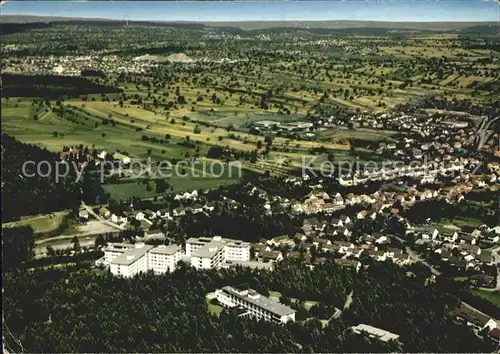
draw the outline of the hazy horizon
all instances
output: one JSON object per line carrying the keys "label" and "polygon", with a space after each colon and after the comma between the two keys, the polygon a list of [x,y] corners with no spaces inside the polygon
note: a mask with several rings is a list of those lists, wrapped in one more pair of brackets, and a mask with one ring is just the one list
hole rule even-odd
{"label": "hazy horizon", "polygon": [[284,2],[266,1],[245,2],[241,1],[166,2],[115,2],[111,1],[101,2],[80,2],[58,1],[53,2],[33,1],[10,1],[2,5],[1,14],[5,16],[10,15],[52,17],[68,17],[90,19],[96,19],[175,22],[238,22],[309,21],[313,22],[328,21],[364,21],[387,22],[493,22],[500,21],[500,4],[492,1],[474,0],[447,0],[430,2],[425,0],[407,1],[385,1],[375,0],[370,2],[364,1],[289,1]]}

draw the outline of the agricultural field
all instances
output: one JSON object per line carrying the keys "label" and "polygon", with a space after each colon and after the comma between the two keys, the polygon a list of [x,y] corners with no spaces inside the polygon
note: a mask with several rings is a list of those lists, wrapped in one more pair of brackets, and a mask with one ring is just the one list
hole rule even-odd
{"label": "agricultural field", "polygon": [[[498,101],[498,80],[500,61],[496,38],[487,33],[473,36],[459,30],[441,31],[404,31],[381,29],[369,34],[364,28],[330,32],[301,29],[244,30],[237,28],[182,27],[157,26],[153,32],[149,26],[138,24],[125,28],[89,25],[84,32],[71,25],[57,24],[54,28],[29,29],[4,35],[5,71],[15,76],[58,70],[57,83],[38,77],[51,97],[23,97],[22,92],[36,93],[37,87],[29,87],[29,79],[11,83],[15,89],[2,99],[2,130],[23,142],[36,144],[55,152],[82,145],[98,152],[118,153],[142,160],[173,161],[188,159],[202,161],[206,158],[225,162],[238,161],[246,172],[285,175],[298,169],[305,159],[317,158],[318,164],[327,159],[348,160],[371,157],[378,142],[391,142],[398,132],[365,128],[346,129],[340,123],[352,114],[390,112],[403,105],[431,97],[440,100],[465,100],[476,105],[491,104]],[[239,178],[224,176],[203,178],[174,176],[167,180],[170,192],[203,187],[210,188],[235,182]],[[105,189],[112,197],[122,199],[134,195],[149,199],[157,195],[154,186],[121,180],[119,184],[105,184]],[[300,133],[285,133],[274,130],[255,131],[255,124],[264,121],[282,124],[314,122],[314,128]],[[76,50],[66,51],[62,45],[44,49],[34,47],[25,53],[23,45],[32,41],[31,36],[55,43],[78,43]],[[362,143],[353,155],[350,143],[355,140]],[[47,51],[57,53],[57,57],[47,57]],[[84,82],[78,76],[87,70]],[[325,129],[319,121],[330,122]],[[83,87],[72,87],[79,81]]]}

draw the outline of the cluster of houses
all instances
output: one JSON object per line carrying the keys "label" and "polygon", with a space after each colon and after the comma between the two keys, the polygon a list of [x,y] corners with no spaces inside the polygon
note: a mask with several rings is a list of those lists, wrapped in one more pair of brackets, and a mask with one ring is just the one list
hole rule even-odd
{"label": "cluster of houses", "polygon": [[[351,241],[345,241],[353,238],[353,224],[348,216],[344,216],[339,219],[335,219],[331,222],[319,221],[315,218],[303,220],[302,233],[297,233],[293,238],[286,235],[273,238],[264,243],[252,244],[253,253],[256,259],[263,262],[277,262],[287,258],[302,259],[304,263],[311,266],[325,262],[329,258],[333,258],[339,265],[356,268],[358,271],[361,266],[359,259],[364,255],[372,257],[376,261],[384,261],[391,259],[395,264],[406,265],[412,262],[411,258],[399,248],[390,247],[390,237],[377,232],[367,233],[362,234]],[[328,235],[324,232],[329,225]]]}
{"label": "cluster of houses", "polygon": [[307,122],[281,122],[266,120],[261,121],[253,122],[253,128],[257,130],[269,130],[285,132],[305,132],[310,130],[314,126],[313,123]]}
{"label": "cluster of houses", "polygon": [[383,191],[379,191],[369,194],[359,194],[349,193],[344,196],[337,192],[332,198],[326,193],[322,191],[314,191],[308,194],[302,202],[296,201],[292,203],[292,211],[297,214],[314,214],[319,213],[330,214],[343,209],[348,206],[361,205],[367,207],[367,210],[357,214],[356,217],[360,219],[367,217],[375,218],[377,214],[381,214],[390,211],[399,212],[391,209],[396,202],[403,207],[408,207],[420,201],[444,199],[449,202],[459,202],[465,199],[464,195],[472,190],[473,186],[463,183],[453,186],[436,189],[418,189],[414,187],[408,188],[405,192]]}
{"label": "cluster of houses", "polygon": [[459,231],[447,232],[441,232],[435,228],[425,232],[420,231],[415,233],[415,248],[434,255],[442,262],[461,270],[469,270],[480,271],[482,265],[492,265],[494,260],[493,255],[492,248],[497,245],[500,240],[500,227],[490,228],[485,225],[483,225],[469,233]]}
{"label": "cluster of houses", "polygon": [[338,179],[339,184],[343,186],[350,186],[362,184],[372,181],[391,181],[400,178],[408,178],[416,180],[421,184],[432,183],[436,182],[439,176],[451,177],[453,181],[470,181],[470,183],[478,183],[484,185],[496,183],[500,178],[493,169],[490,174],[484,174],[480,176],[475,176],[473,172],[476,167],[480,165],[480,161],[470,158],[463,158],[459,157],[455,158],[451,158],[441,160],[423,163],[414,163],[411,165],[403,165],[377,169],[365,170],[362,172],[358,171],[341,175]]}
{"label": "cluster of houses", "polygon": [[125,154],[127,153],[113,152],[109,153],[104,150],[94,150],[90,153],[89,149],[82,146],[78,147],[71,146],[64,148],[60,155],[61,160],[72,160],[81,161],[83,164],[88,165],[89,161],[93,161],[94,165],[97,166],[105,161],[113,162],[122,166],[127,166],[132,162],[132,158]]}
{"label": "cluster of houses", "polygon": [[18,73],[35,75],[36,74],[46,74],[72,76],[80,76],[82,71],[86,69],[90,69],[107,73],[110,72],[119,72],[142,73],[158,65],[157,63],[146,60],[130,60],[114,55],[88,55],[84,56],[61,56],[25,57],[21,60],[10,60],[6,57],[4,71],[10,73]]}

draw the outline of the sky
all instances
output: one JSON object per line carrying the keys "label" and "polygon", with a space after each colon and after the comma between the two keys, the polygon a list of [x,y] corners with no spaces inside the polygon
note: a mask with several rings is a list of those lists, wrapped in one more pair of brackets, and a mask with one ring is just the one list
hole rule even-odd
{"label": "sky", "polygon": [[1,6],[1,14],[6,15],[22,14],[27,15],[69,17],[81,17],[161,21],[243,21],[300,20],[307,21],[334,20],[354,20],[420,22],[447,21],[500,21],[500,4],[494,0],[374,0],[286,1],[184,1],[180,2],[172,1],[141,2],[129,1],[124,2],[116,1],[78,1],[19,1],[8,1]]}

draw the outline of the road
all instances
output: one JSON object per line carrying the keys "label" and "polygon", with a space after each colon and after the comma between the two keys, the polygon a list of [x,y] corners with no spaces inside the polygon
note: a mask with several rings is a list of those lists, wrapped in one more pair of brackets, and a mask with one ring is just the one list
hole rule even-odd
{"label": "road", "polygon": [[103,223],[112,227],[119,230],[123,230],[125,229],[121,226],[108,220],[102,218],[101,216],[94,212],[92,208],[84,203],[85,202],[82,202],[82,206],[86,209],[88,213]]}
{"label": "road", "polygon": [[405,250],[411,259],[417,262],[423,263],[425,265],[430,269],[432,274],[439,276],[441,273],[435,267],[430,264],[424,259],[417,254],[407,245],[406,246],[407,241],[397,236],[393,235],[390,236],[396,239],[404,245],[405,245]]}
{"label": "road", "polygon": [[74,236],[77,236],[81,247],[87,247],[95,245],[95,240],[97,236],[95,235],[83,237],[80,233],[75,235],[71,235],[63,238],[59,238],[56,240],[50,239],[42,240],[46,242],[40,243],[36,243],[34,250],[35,254],[35,258],[43,257],[46,254],[48,245],[55,250],[59,250],[66,249],[74,247],[73,246],[72,240]]}
{"label": "road", "polygon": [[52,247],[55,250],[72,248],[73,246],[72,239],[75,237],[79,238],[80,246],[85,247],[94,246],[97,235],[111,232],[115,232],[118,230],[123,230],[124,228],[108,220],[104,219],[99,215],[93,211],[92,207],[91,207],[82,202],[82,206],[86,209],[88,213],[96,219],[88,222],[79,226],[76,233],[69,235],[62,235],[44,239],[36,240],[34,249],[36,258],[44,256],[48,246]]}
{"label": "road", "polygon": [[[413,260],[421,262],[429,268],[433,274],[437,276],[442,274],[434,268],[434,267],[424,260],[413,251],[410,247],[406,245],[406,240],[394,235],[390,236],[397,239],[405,245],[405,249],[408,254]],[[500,256],[498,253],[500,247],[495,248],[492,253],[495,260],[494,263],[496,264],[500,264]],[[484,290],[491,291],[495,291],[500,289],[500,275],[497,275],[497,284],[495,288],[484,288]],[[481,311],[474,307],[469,304],[462,301],[465,306],[470,309],[478,312],[488,317],[492,317],[492,316],[485,314]],[[494,319],[497,320],[499,319]]]}

